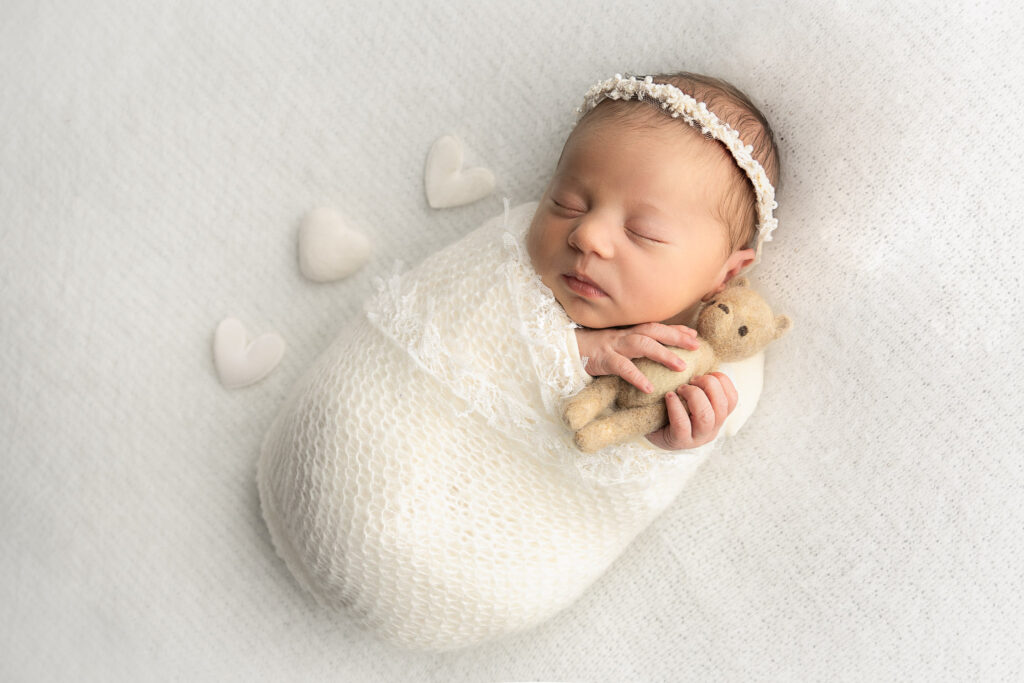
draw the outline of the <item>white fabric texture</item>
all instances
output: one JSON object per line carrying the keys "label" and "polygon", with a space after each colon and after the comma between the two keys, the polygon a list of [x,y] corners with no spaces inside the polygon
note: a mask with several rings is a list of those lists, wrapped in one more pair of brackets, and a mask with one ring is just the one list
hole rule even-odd
{"label": "white fabric texture", "polygon": [[[1016,3],[661,0],[627,3],[345,1],[340,3],[94,1],[82,3],[0,2],[0,562],[0,680],[705,681],[1019,680],[1024,678],[1024,594],[1020,590],[1024,519],[1021,335],[1024,331],[1020,189],[1024,7]],[[255,475],[260,444],[292,386],[339,333],[353,324],[396,259],[413,266],[502,211],[502,196],[517,203],[541,197],[586,88],[612,73],[684,70],[723,76],[749,94],[771,120],[783,154],[777,228],[751,275],[772,306],[796,323],[766,354],[762,400],[735,439],[725,439],[668,507],[576,602],[534,629],[474,648],[432,655],[395,648],[307,596],[277,556],[261,514]],[[370,262],[346,281],[318,285],[299,273],[296,245],[300,220],[318,205],[334,207],[374,244]],[[287,343],[280,365],[260,383],[233,391],[220,386],[212,362],[213,330],[230,315],[256,336],[275,330]],[[473,205],[434,211],[422,191],[425,158],[433,142],[447,133],[465,142],[465,165],[494,171],[496,193]]]}
{"label": "white fabric texture", "polygon": [[715,444],[688,451],[664,451],[644,442],[628,443],[585,456],[574,447],[571,433],[560,421],[561,403],[589,381],[565,340],[575,327],[530,265],[524,239],[537,204],[532,202],[503,213],[402,276],[394,275],[367,309],[368,319],[349,326],[294,389],[264,442],[258,476],[263,513],[277,549],[301,584],[325,605],[345,608],[364,626],[402,647],[442,651],[474,645],[534,626],[572,603],[674,498]]}

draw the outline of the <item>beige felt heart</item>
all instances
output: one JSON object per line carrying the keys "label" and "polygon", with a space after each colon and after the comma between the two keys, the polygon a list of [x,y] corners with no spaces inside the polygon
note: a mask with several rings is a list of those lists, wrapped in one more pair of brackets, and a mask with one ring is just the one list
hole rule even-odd
{"label": "beige felt heart", "polygon": [[425,189],[429,205],[434,208],[447,208],[471,203],[485,197],[493,191],[495,186],[495,178],[490,170],[478,167],[462,170],[463,150],[461,141],[453,136],[444,136],[435,141],[427,157],[425,173]]}
{"label": "beige felt heart", "polygon": [[222,385],[228,388],[240,388],[254,383],[263,378],[274,369],[282,358],[285,346],[281,337],[275,333],[265,333],[251,343],[247,343],[247,332],[242,322],[235,318],[229,317],[221,321],[215,332],[213,352],[215,365]]}
{"label": "beige felt heart", "polygon": [[348,227],[343,217],[333,209],[322,207],[308,213],[300,226],[298,240],[300,269],[304,276],[319,283],[341,279],[357,271],[368,261],[372,249],[368,237]]}

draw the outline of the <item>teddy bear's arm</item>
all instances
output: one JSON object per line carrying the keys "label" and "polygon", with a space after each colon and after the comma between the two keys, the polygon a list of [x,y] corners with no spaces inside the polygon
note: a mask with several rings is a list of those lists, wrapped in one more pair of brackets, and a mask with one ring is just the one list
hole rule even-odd
{"label": "teddy bear's arm", "polygon": [[664,400],[657,403],[639,407],[620,410],[606,417],[594,420],[575,433],[575,441],[580,450],[586,452],[594,452],[611,445],[653,432],[667,423],[668,419],[667,410]]}
{"label": "teddy bear's arm", "polygon": [[589,422],[611,404],[617,394],[620,378],[614,375],[598,376],[567,403],[563,415],[566,422],[574,432]]}

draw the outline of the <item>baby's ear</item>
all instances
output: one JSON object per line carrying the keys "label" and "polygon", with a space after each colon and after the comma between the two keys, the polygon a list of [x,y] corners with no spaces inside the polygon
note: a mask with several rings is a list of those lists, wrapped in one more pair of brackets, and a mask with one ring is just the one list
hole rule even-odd
{"label": "baby's ear", "polygon": [[775,317],[775,331],[772,339],[777,339],[780,337],[792,327],[792,321],[787,315],[779,315]]}

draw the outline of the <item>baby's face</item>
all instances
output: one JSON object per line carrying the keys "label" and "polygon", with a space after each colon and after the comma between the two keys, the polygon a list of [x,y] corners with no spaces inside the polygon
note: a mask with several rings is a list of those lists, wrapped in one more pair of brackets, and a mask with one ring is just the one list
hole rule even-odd
{"label": "baby's face", "polygon": [[702,297],[717,291],[730,275],[730,268],[740,252],[729,253],[727,227],[717,215],[722,195],[733,172],[733,162],[727,151],[681,122],[669,119],[666,124],[635,131],[603,118],[584,121],[567,142],[560,162],[533,218],[527,242],[533,266],[572,320],[586,327],[601,328],[650,322],[687,323]]}

